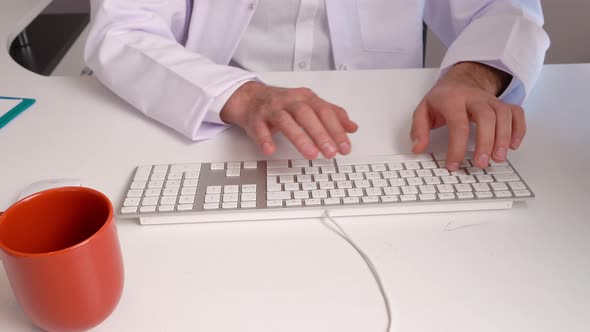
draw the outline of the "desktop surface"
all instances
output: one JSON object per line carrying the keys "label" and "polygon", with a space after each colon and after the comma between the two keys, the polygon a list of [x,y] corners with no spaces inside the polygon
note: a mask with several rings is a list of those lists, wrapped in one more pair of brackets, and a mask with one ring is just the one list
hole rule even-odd
{"label": "desktop surface", "polygon": [[[587,218],[590,179],[587,175],[590,115],[585,101],[590,83],[590,64],[546,66],[526,105],[529,132],[521,148],[508,156],[535,193],[535,200],[517,204],[510,210],[495,211],[338,218],[339,223],[376,264],[392,304],[393,331],[586,331],[590,323],[587,310],[590,306],[590,223]],[[124,294],[116,311],[95,331],[383,331],[386,318],[379,292],[369,272],[354,250],[319,219],[153,226],[141,226],[134,220],[117,220],[126,273]],[[103,191],[115,204],[125,195],[125,186],[136,165],[148,164],[263,159],[257,147],[236,127],[209,141],[194,143],[139,114],[94,79],[77,77],[40,77],[16,66],[4,51],[0,53],[1,95],[37,98],[37,104],[0,130],[0,210],[7,208],[28,184],[42,179],[79,178],[83,185]],[[409,126],[413,108],[435,80],[436,69],[345,72],[263,73],[263,79],[279,86],[310,86],[321,96],[345,107],[360,126],[359,132],[351,136],[354,154],[370,155],[407,153],[410,149]],[[35,330],[17,306],[3,271],[0,275],[0,331],[28,331]],[[26,24],[15,17],[29,13],[38,1],[9,1],[13,12],[0,10],[0,37],[6,39],[17,31],[5,31],[9,24]],[[279,140],[279,153],[272,158],[294,158],[297,152],[284,140]],[[431,151],[443,151],[447,141],[444,130],[435,132]]]}

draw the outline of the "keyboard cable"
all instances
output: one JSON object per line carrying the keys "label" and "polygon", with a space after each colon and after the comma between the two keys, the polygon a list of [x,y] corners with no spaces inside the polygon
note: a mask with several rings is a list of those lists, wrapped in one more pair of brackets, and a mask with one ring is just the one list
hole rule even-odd
{"label": "keyboard cable", "polygon": [[325,210],[324,214],[326,218],[322,218],[323,221],[329,220],[334,227],[327,227],[341,237],[354,248],[356,252],[360,255],[369,269],[377,285],[383,299],[387,317],[387,321],[386,332],[390,332],[392,320],[391,317],[391,311],[389,299],[386,292],[382,281],[373,263],[369,257],[348,235],[338,223],[331,214],[331,210]]}

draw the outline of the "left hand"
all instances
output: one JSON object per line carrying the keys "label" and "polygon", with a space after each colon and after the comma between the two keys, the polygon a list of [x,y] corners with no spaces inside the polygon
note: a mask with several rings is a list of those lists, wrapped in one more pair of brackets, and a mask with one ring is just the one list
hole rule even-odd
{"label": "left hand", "polygon": [[474,153],[474,162],[477,167],[484,168],[489,165],[490,158],[498,162],[506,160],[508,148],[517,149],[524,138],[526,131],[526,127],[524,111],[520,106],[508,104],[501,101],[496,97],[510,84],[511,76],[499,70],[477,63],[464,62],[453,66],[435,85],[424,98],[414,112],[412,129],[410,135],[414,144],[413,153],[421,153],[426,149],[429,143],[429,131],[444,126],[449,125],[449,139],[447,155],[447,168],[451,171],[457,170],[466,152],[471,121],[476,124],[476,147]]}

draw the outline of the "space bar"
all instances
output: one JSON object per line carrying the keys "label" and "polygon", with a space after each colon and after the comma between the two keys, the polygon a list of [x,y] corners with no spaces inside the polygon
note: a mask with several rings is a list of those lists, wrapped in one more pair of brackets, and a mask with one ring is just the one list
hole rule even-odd
{"label": "space bar", "polygon": [[433,159],[432,154],[412,154],[408,155],[387,155],[377,156],[355,157],[340,157],[336,158],[337,166],[358,165],[376,164],[396,162],[421,161],[432,161]]}

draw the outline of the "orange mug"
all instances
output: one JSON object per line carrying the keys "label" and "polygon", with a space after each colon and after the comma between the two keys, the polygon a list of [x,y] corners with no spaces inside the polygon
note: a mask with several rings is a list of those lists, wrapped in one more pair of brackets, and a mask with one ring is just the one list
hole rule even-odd
{"label": "orange mug", "polygon": [[80,331],[87,330],[99,324],[109,316],[118,304],[123,290],[124,274],[123,261],[114,220],[112,204],[105,195],[93,189],[81,187],[61,187],[36,193],[17,202],[0,215],[0,256],[17,301],[27,316],[39,327],[48,331]]}

